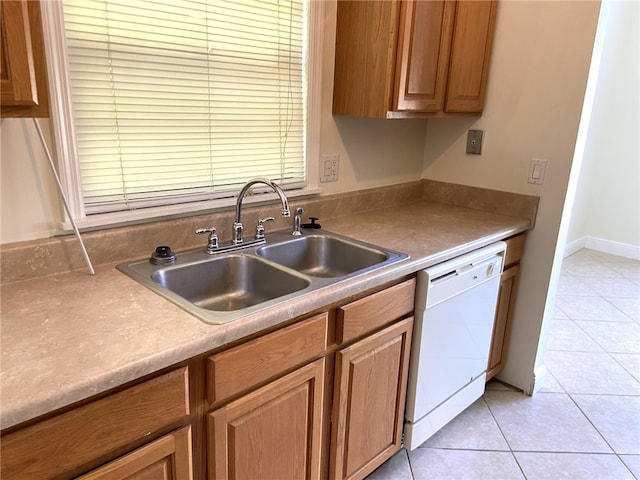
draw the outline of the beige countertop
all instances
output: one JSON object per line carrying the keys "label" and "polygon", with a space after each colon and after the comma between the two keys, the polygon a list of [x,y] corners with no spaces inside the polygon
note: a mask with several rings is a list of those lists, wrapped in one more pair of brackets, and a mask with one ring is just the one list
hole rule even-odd
{"label": "beige countertop", "polygon": [[226,325],[208,325],[116,270],[113,264],[99,266],[94,276],[82,272],[73,272],[3,285],[1,292],[1,319],[0,416],[2,429],[13,426],[226,344],[330,304],[348,296],[360,293],[421,269],[531,228],[529,220],[425,201],[404,206],[322,221],[324,229],[408,254],[408,259],[377,271],[353,278],[300,297],[286,304],[261,311]]}

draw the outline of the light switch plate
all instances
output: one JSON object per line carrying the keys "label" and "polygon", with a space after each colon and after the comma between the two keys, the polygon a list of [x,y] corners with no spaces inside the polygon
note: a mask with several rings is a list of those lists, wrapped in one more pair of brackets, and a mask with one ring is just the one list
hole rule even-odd
{"label": "light switch plate", "polygon": [[546,170],[547,161],[540,159],[532,159],[530,165],[529,173],[528,178],[528,183],[540,185],[544,184],[544,181]]}
{"label": "light switch plate", "polygon": [[466,154],[481,155],[483,134],[483,130],[469,130],[467,137]]}

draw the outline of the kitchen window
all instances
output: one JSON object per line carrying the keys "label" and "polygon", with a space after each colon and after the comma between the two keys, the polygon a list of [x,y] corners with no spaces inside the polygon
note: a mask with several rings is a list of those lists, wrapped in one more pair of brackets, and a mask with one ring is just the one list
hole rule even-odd
{"label": "kitchen window", "polygon": [[48,36],[49,81],[53,86],[52,123],[59,167],[73,217],[81,227],[229,206],[240,187],[250,178],[265,177],[276,181],[286,189],[307,193],[315,188],[310,158],[316,158],[319,97],[317,66],[321,41],[314,22],[322,3],[302,0],[65,0],[43,3],[45,32]]}

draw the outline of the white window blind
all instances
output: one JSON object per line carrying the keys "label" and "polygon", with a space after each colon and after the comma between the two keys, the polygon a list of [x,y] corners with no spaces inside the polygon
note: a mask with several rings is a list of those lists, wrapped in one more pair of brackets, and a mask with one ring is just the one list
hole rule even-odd
{"label": "white window blind", "polygon": [[257,175],[291,186],[301,186],[305,179],[305,0],[63,0],[63,9],[76,148],[81,174],[84,205],[87,213],[98,213],[224,196]]}

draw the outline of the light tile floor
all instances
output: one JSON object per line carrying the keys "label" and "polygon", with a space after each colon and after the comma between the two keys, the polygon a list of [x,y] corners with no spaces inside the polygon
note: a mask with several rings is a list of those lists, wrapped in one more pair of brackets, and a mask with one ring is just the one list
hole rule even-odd
{"label": "light tile floor", "polygon": [[402,450],[368,477],[368,480],[506,479],[551,480],[555,479],[616,480],[640,478],[640,262],[585,249],[564,259],[545,359],[549,377],[543,388],[532,398],[499,382],[491,381],[484,396],[412,453]]}

